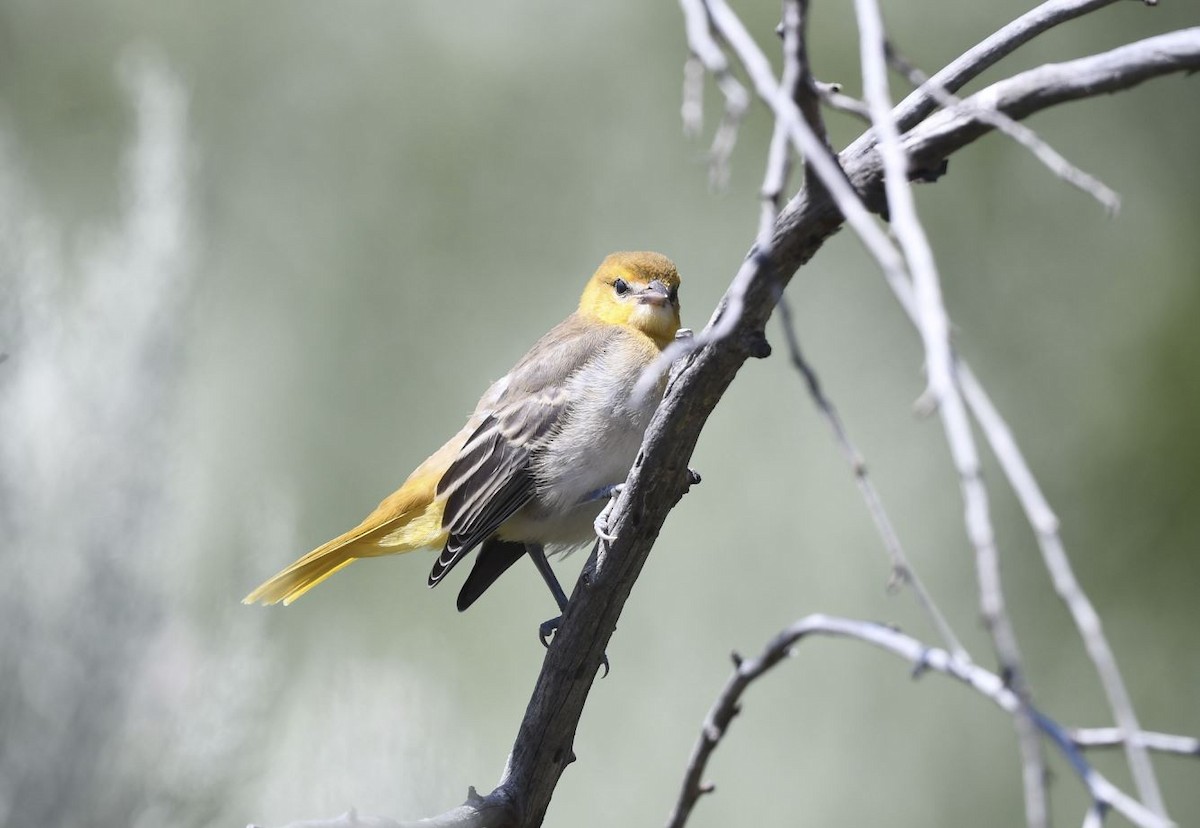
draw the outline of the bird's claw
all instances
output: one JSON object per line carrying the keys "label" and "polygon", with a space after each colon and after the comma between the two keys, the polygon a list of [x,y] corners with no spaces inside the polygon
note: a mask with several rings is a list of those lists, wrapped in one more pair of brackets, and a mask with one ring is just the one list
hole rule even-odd
{"label": "bird's claw", "polygon": [[594,521],[594,531],[597,538],[605,542],[610,543],[616,539],[616,535],[610,533],[607,529],[607,524],[605,519],[609,516],[603,513]]}
{"label": "bird's claw", "polygon": [[[618,497],[626,485],[622,483],[610,487],[608,502],[597,516],[593,523],[593,527],[596,537],[605,542],[613,542],[617,537],[609,531],[608,521],[615,506]],[[688,479],[688,487],[698,485],[702,480],[701,474],[689,467],[687,471]]]}
{"label": "bird's claw", "polygon": [[539,627],[539,638],[544,647],[548,649],[550,645],[550,640],[559,627],[562,619],[561,614],[544,622]]}
{"label": "bird's claw", "polygon": [[[559,615],[544,622],[539,627],[539,638],[544,647],[549,648],[551,639],[558,629],[561,623],[563,616]],[[610,668],[610,664],[606,654],[603,654],[601,665],[604,670],[602,678],[608,675]]]}
{"label": "bird's claw", "polygon": [[617,537],[609,532],[608,521],[617,501],[618,496],[623,491],[625,483],[615,485],[612,489],[608,503],[605,506],[597,516],[593,523],[594,532],[599,539],[606,542],[612,542]]}

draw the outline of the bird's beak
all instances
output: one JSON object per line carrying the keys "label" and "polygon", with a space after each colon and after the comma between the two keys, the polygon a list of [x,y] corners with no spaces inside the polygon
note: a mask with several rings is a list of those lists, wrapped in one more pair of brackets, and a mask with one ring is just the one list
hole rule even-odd
{"label": "bird's beak", "polygon": [[665,284],[659,280],[656,279],[651,281],[648,285],[637,293],[637,299],[639,304],[648,304],[658,306],[666,306],[669,302],[669,291]]}

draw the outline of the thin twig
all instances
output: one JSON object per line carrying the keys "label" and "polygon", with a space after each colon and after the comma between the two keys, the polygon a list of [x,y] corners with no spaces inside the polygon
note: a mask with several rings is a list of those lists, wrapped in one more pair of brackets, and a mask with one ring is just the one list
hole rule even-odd
{"label": "thin twig", "polygon": [[919,605],[929,618],[934,630],[955,659],[971,662],[969,655],[908,559],[898,535],[883,504],[882,499],[869,476],[865,462],[853,443],[835,406],[826,395],[815,371],[803,356],[795,330],[790,307],[785,296],[781,296],[777,307],[792,363],[804,378],[811,397],[832,431],[835,441],[852,470],[857,485],[891,562],[893,583],[905,584],[911,588]]}
{"label": "thin twig", "polygon": [[[768,159],[761,191],[761,209],[756,245],[770,244],[771,232],[783,203],[783,195],[792,170],[791,147],[786,128],[776,118],[768,151]],[[783,4],[781,28],[784,65],[781,76],[778,94],[795,102],[800,91],[802,77],[807,71],[802,29],[805,13],[801,0],[786,0]],[[813,124],[811,119],[808,124],[816,130],[824,129]]]}
{"label": "thin twig", "polygon": [[[1075,166],[1039,136],[1035,131],[1000,112],[990,109],[985,109],[978,112],[981,119],[1028,150],[1048,169],[1056,176],[1089,195],[1102,205],[1112,215],[1120,209],[1120,196],[1096,178]],[[913,86],[924,89],[942,107],[952,109],[964,106],[962,99],[945,90],[897,52],[893,44],[889,43],[887,47],[887,58],[892,67],[906,77]]]}
{"label": "thin twig", "polygon": [[684,65],[684,79],[681,97],[682,101],[680,113],[684,135],[689,138],[699,135],[702,130],[704,107],[703,100],[706,71],[703,62],[693,54],[689,56]]}
{"label": "thin twig", "polygon": [[[864,98],[870,110],[884,169],[884,185],[891,222],[912,275],[917,311],[917,325],[923,342],[928,380],[928,394],[936,404],[959,477],[967,533],[975,553],[981,608],[1001,669],[1017,694],[1031,706],[1032,698],[1024,676],[1019,645],[1006,608],[987,490],[981,475],[979,459],[967,412],[956,382],[950,339],[950,326],[932,250],[917,215],[909,181],[909,165],[896,123],[892,119],[892,105],[888,86],[883,21],[876,0],[855,0],[863,77]],[[1046,786],[1046,767],[1037,730],[1026,707],[1020,707],[1014,715],[1022,764],[1027,823],[1033,828],[1045,828],[1049,822]]]}
{"label": "thin twig", "polygon": [[1100,805],[1093,803],[1088,808],[1084,820],[1082,824],[1082,828],[1102,828],[1105,814],[1105,809]]}
{"label": "thin twig", "polygon": [[1077,747],[1089,749],[1122,748],[1131,740],[1147,749],[1159,752],[1200,758],[1200,739],[1194,737],[1147,731],[1136,732],[1130,740],[1122,728],[1112,727],[1110,728],[1098,728],[1078,729],[1070,731],[1070,737]]}
{"label": "thin twig", "polygon": [[[802,118],[827,152],[832,157],[834,153],[823,117],[820,94],[810,65],[807,34],[809,15],[809,0],[797,0],[784,3],[784,38],[785,55],[790,48],[795,54],[795,68],[798,75],[794,80],[788,77],[786,66],[783,74],[781,94],[786,94],[796,106]],[[820,174],[806,160],[804,168],[804,183],[816,191],[821,188]],[[788,35],[789,16],[794,18],[790,42]],[[783,204],[777,199],[775,206],[777,215]],[[779,140],[784,140],[787,135],[782,135]]]}
{"label": "thin twig", "polygon": [[866,105],[859,100],[843,93],[841,84],[835,83],[815,82],[815,88],[822,101],[832,108],[852,115],[870,124],[870,114]]}
{"label": "thin twig", "polygon": [[1069,610],[1099,677],[1119,729],[1123,733],[1126,757],[1140,797],[1155,813],[1165,813],[1164,803],[1148,752],[1135,736],[1141,732],[1141,727],[1111,647],[1103,631],[1100,618],[1074,574],[1059,533],[1059,522],[1041,490],[1010,429],[969,367],[960,361],[958,375],[967,402],[1035,532],[1038,545],[1057,593]]}
{"label": "thin twig", "polygon": [[1151,815],[1155,821],[1168,825],[1175,825],[1167,817],[1155,813],[1102,777],[1088,762],[1081,751],[1072,740],[1068,731],[1034,708],[1028,708],[1041,731],[1058,747],[1093,795],[1094,806],[1100,808],[1103,816],[1103,810],[1110,805],[1120,812],[1129,816],[1127,809],[1133,809],[1141,813]]}
{"label": "thin twig", "polygon": [[[715,133],[709,155],[710,169],[710,183],[717,188],[723,188],[727,182],[729,171],[729,161],[736,143],[739,128],[749,108],[750,98],[745,89],[733,74],[723,50],[712,36],[702,0],[679,0],[684,13],[688,44],[692,55],[712,76],[723,96],[725,104],[721,120]],[[692,105],[683,115],[685,132],[692,131],[698,132],[701,125],[702,109],[694,104],[702,98],[702,94],[691,98]],[[696,88],[687,86],[689,69],[695,69],[685,64],[685,91]],[[685,94],[685,104],[690,102]],[[697,117],[688,119],[693,114]]]}
{"label": "thin twig", "polygon": [[[1006,712],[1015,717],[1025,704],[1001,677],[975,664],[956,659],[945,650],[929,647],[919,640],[886,626],[863,621],[820,615],[810,615],[794,623],[776,635],[756,658],[746,659],[735,658],[735,669],[707,714],[689,760],[681,790],[667,823],[668,828],[682,828],[700,797],[712,787],[702,782],[707,764],[740,708],[740,698],[753,682],[793,653],[796,646],[806,638],[816,635],[858,640],[894,654],[910,663],[916,678],[931,671],[954,678],[972,688]],[[1039,728],[1062,752],[1087,789],[1095,804],[1115,809],[1135,824],[1147,828],[1167,828],[1172,823],[1155,814],[1120,790],[1090,765],[1071,741],[1065,730],[1050,718],[1038,713],[1034,717]]]}

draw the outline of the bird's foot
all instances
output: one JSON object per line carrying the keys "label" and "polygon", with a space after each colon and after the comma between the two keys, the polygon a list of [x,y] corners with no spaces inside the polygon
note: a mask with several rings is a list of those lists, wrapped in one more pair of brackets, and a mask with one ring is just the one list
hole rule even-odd
{"label": "bird's foot", "polygon": [[618,496],[624,488],[624,483],[613,485],[608,493],[609,500],[594,521],[593,526],[596,535],[601,541],[610,542],[614,540],[616,536],[610,533],[608,525],[609,519],[617,501]]}
{"label": "bird's foot", "polygon": [[[608,502],[594,521],[593,526],[595,534],[601,541],[612,542],[616,536],[609,531],[608,521],[615,506],[617,498],[624,488],[625,483],[619,483],[598,490],[590,494],[583,502],[590,502],[605,497],[609,498]],[[700,474],[689,467],[687,471],[689,488],[700,483],[702,479]]]}
{"label": "bird's foot", "polygon": [[544,647],[548,649],[550,644],[550,640],[561,624],[562,616],[560,615],[543,622],[539,627],[539,638]]}
{"label": "bird's foot", "polygon": [[[539,638],[544,647],[549,648],[551,640],[561,624],[563,616],[559,615],[544,622],[539,626]],[[602,678],[607,676],[610,668],[610,664],[606,654],[603,654],[601,665],[604,670]]]}

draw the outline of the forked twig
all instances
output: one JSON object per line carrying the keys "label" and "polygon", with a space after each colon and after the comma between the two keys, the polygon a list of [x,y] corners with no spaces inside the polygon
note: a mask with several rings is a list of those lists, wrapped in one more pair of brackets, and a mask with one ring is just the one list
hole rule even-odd
{"label": "forked twig", "polygon": [[[983,109],[978,111],[979,118],[1027,149],[1048,169],[1056,176],[1091,196],[1111,214],[1115,214],[1120,208],[1120,196],[1102,182],[1074,165],[1039,136],[1035,131],[994,109]],[[896,51],[894,44],[888,43],[886,47],[889,64],[908,79],[913,86],[924,90],[941,106],[948,109],[963,107],[963,100],[941,87]]]}
{"label": "forked twig", "polygon": [[[1016,716],[1025,704],[1001,677],[975,664],[958,660],[942,649],[929,647],[917,639],[891,628],[868,622],[822,615],[811,615],[797,621],[776,635],[757,657],[746,659],[734,656],[734,670],[707,715],[689,760],[681,789],[667,823],[668,828],[682,828],[700,797],[713,788],[702,781],[708,762],[738,712],[742,695],[753,682],[792,654],[797,644],[813,636],[826,636],[861,641],[898,656],[912,665],[914,678],[932,671],[953,678],[970,687],[1010,715]],[[1085,786],[1098,810],[1112,807],[1136,825],[1146,828],[1169,828],[1171,822],[1154,813],[1118,788],[1090,765],[1073,743],[1069,734],[1052,719],[1030,708],[1031,717],[1039,729],[1056,745]]]}

